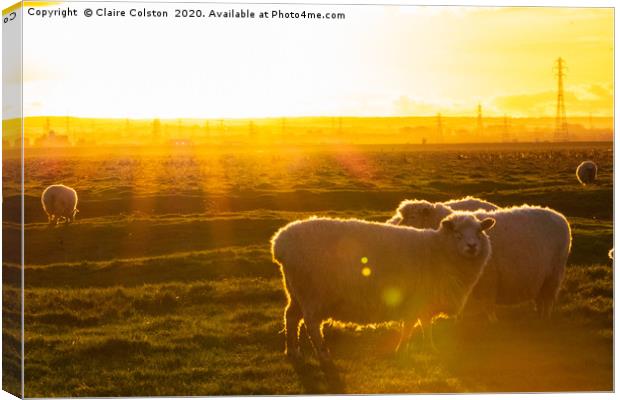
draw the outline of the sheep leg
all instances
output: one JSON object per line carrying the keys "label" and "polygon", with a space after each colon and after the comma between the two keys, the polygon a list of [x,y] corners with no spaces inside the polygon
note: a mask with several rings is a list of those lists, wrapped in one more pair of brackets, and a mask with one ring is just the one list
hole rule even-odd
{"label": "sheep leg", "polygon": [[304,321],[309,336],[321,365],[330,369],[334,368],[334,366],[329,350],[325,344],[322,329],[322,321],[311,318],[306,318],[304,315]]}
{"label": "sheep leg", "polygon": [[425,350],[426,349],[433,353],[438,353],[438,350],[434,342],[432,328],[433,320],[432,316],[424,316],[420,319],[422,327],[426,326],[429,328],[425,331],[423,328],[423,338]]}
{"label": "sheep leg", "polygon": [[494,324],[498,322],[498,319],[496,313],[496,308],[494,302],[485,302],[484,307],[484,311],[486,315],[487,319],[487,320],[490,324]]}
{"label": "sheep leg", "polygon": [[539,295],[535,300],[536,307],[536,311],[540,319],[545,319],[548,315],[550,312],[549,310],[550,308],[547,302],[547,298],[546,300],[544,295]]}
{"label": "sheep leg", "polygon": [[554,302],[555,298],[554,291],[543,288],[539,294],[535,301],[536,305],[536,309],[538,314],[541,319],[547,319],[550,317]]}
{"label": "sheep leg", "polygon": [[396,353],[401,353],[407,350],[409,345],[413,330],[417,324],[417,320],[407,320],[403,322],[401,329],[401,334],[399,342],[395,350]]}
{"label": "sheep leg", "polygon": [[[555,272],[545,280],[541,289],[535,301],[538,314],[541,319],[547,319],[549,318],[560,288],[563,277],[563,273]],[[561,267],[557,268],[562,271]]]}
{"label": "sheep leg", "polygon": [[286,340],[285,354],[295,360],[302,359],[299,344],[299,336],[300,322],[302,319],[302,312],[297,302],[291,298],[287,306],[286,306],[284,315]]}
{"label": "sheep leg", "polygon": [[474,298],[479,302],[480,310],[490,324],[495,324],[498,320],[496,314],[497,289],[499,284],[499,278],[497,268],[493,265],[487,267],[476,286],[468,302]]}

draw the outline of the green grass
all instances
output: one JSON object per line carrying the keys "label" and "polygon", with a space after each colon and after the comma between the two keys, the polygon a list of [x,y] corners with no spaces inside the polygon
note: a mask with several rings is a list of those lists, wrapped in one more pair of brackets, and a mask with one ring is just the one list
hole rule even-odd
{"label": "green grass", "polygon": [[[462,151],[413,151],[389,146],[305,151],[223,153],[151,157],[140,155],[130,160],[123,156],[26,159],[25,245],[26,251],[25,333],[26,397],[331,393],[387,393],[612,390],[613,269],[606,253],[612,246],[612,157],[609,144],[589,144],[540,149],[464,147]],[[285,302],[278,269],[271,261],[268,239],[286,222],[313,215],[386,220],[403,198],[423,198],[436,201],[472,194],[504,205],[528,203],[549,206],[567,215],[573,230],[573,251],[552,321],[537,321],[531,304],[500,308],[496,326],[474,319],[455,324],[448,320],[438,321],[435,330],[439,355],[420,350],[421,338],[415,337],[411,353],[398,357],[392,353],[399,336],[395,324],[361,329],[337,325],[326,328],[326,337],[340,372],[341,382],[320,370],[307,339],[303,341],[306,363],[291,365],[283,355],[282,313]],[[3,264],[4,343],[5,388],[14,385],[19,375],[9,375],[19,364],[19,269],[10,253]],[[47,228],[38,197],[44,185],[61,181],[76,188],[80,196],[78,221],[67,227]],[[586,157],[599,163],[599,180],[592,188],[577,185],[573,169]],[[4,246],[16,246],[17,229],[10,219],[18,200],[10,195],[5,200]]]}
{"label": "green grass", "polygon": [[327,340],[345,383],[344,387],[332,387],[314,359],[308,340],[303,341],[307,359],[305,365],[293,366],[283,357],[282,312],[285,301],[279,279],[245,277],[183,283],[65,290],[42,288],[28,290],[26,294],[27,316],[26,376],[29,396],[85,396],[267,394],[344,392],[361,393],[581,390],[611,390],[612,342],[611,336],[612,272],[608,265],[571,266],[568,270],[557,313],[549,323],[537,321],[532,307],[527,305],[499,310],[501,322],[491,327],[480,321],[465,321],[455,327],[451,321],[437,321],[435,332],[440,353],[436,355],[421,351],[419,338],[408,355],[397,357],[392,352],[397,340],[396,326],[359,330],[336,326],[326,329]]}

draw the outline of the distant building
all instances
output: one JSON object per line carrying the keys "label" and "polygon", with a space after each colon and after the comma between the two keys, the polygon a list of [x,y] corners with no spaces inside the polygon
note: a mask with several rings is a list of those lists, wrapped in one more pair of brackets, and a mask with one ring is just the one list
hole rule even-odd
{"label": "distant building", "polygon": [[58,135],[51,129],[48,134],[36,139],[35,146],[40,147],[70,147],[71,145],[68,135]]}

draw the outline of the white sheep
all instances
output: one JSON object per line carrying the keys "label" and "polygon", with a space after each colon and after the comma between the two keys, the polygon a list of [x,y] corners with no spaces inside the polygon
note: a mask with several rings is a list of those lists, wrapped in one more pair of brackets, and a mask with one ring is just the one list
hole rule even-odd
{"label": "white sheep", "polygon": [[41,202],[44,210],[48,216],[48,222],[53,225],[59,223],[62,219],[66,223],[71,223],[75,218],[76,213],[80,211],[77,210],[78,197],[75,190],[62,184],[48,186],[43,192],[41,198]]}
{"label": "white sheep", "polygon": [[[563,215],[551,209],[524,205],[519,207],[505,208],[493,211],[480,210],[473,213],[477,218],[495,218],[496,226],[489,234],[494,249],[484,273],[472,294],[473,304],[477,299],[491,321],[496,321],[495,304],[509,305],[534,300],[540,317],[549,317],[563,279],[566,263],[571,247],[571,232],[569,223]],[[455,211],[441,203],[431,203],[424,201],[405,201],[401,202],[397,212],[401,219],[399,224],[421,228],[437,228],[442,219]]]}
{"label": "white sheep", "polygon": [[492,211],[501,208],[497,205],[492,203],[485,200],[470,196],[465,197],[460,199],[452,200],[442,203],[454,210],[467,211],[474,211],[481,210]]}
{"label": "white sheep", "polygon": [[576,176],[579,182],[583,185],[593,184],[597,177],[597,164],[590,160],[582,162],[577,168],[576,171]]}
{"label": "white sheep", "polygon": [[[427,319],[439,313],[454,315],[460,313],[473,287],[479,278],[491,252],[488,236],[483,232],[494,225],[493,219],[478,220],[472,214],[451,215],[442,222],[439,230],[425,230],[353,219],[346,220],[317,218],[293,222],[280,229],[271,240],[273,261],[280,266],[288,302],[284,314],[286,338],[286,354],[295,359],[301,356],[299,348],[299,327],[302,319],[321,363],[331,364],[331,358],[323,340],[322,325],[325,320],[332,320],[362,324],[371,324],[392,321],[414,321],[421,317]],[[429,336],[432,345],[432,332]]]}
{"label": "white sheep", "polygon": [[[409,211],[411,212],[417,212],[420,214],[416,218],[421,219],[430,217],[436,204],[441,204],[446,205],[453,210],[462,211],[472,211],[483,210],[492,211],[500,208],[499,206],[484,200],[470,196],[468,196],[463,198],[455,200],[451,200],[442,203],[433,203],[423,200],[406,200],[402,202],[397,211],[386,223],[397,225],[401,223],[402,217],[399,211],[401,207],[410,202],[414,202],[417,206]],[[423,226],[429,225],[426,222]],[[431,223],[434,224],[434,219]]]}

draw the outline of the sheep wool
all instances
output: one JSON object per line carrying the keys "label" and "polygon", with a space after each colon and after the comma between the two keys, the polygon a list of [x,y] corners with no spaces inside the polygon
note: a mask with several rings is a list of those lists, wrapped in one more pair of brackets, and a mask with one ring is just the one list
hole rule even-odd
{"label": "sheep wool", "polygon": [[[504,208],[493,211],[480,210],[473,213],[477,218],[492,218],[496,220],[496,226],[489,234],[493,247],[493,252],[483,275],[472,293],[472,300],[478,300],[491,320],[495,320],[495,304],[514,304],[534,300],[539,314],[543,317],[549,316],[561,285],[572,241],[570,225],[563,215],[551,209],[534,206],[525,205],[517,207]],[[442,219],[455,211],[441,203],[431,203],[424,201],[407,201],[400,204],[398,211],[401,215],[401,224],[421,228],[436,228]]]}
{"label": "sheep wool", "polygon": [[[480,210],[493,211],[501,207],[482,199],[468,196],[460,199],[451,200],[441,203],[432,203],[425,200],[403,200],[400,204],[395,213],[386,223],[398,225],[398,224],[414,226],[403,222],[403,216],[407,215],[415,218],[422,223],[415,227],[433,228],[437,227],[436,218],[441,212],[435,209],[443,205],[448,206],[451,210],[466,211],[475,211]],[[450,213],[444,213],[440,215],[446,216]],[[431,219],[428,221],[422,221],[427,218]],[[410,214],[417,214],[412,216]]]}
{"label": "sheep wool", "polygon": [[62,184],[48,186],[43,192],[41,198],[42,206],[48,217],[48,222],[53,225],[54,225],[64,220],[65,223],[71,223],[75,218],[76,213],[80,211],[77,210],[78,197],[75,190]]}
{"label": "sheep wool", "polygon": [[590,160],[582,162],[577,168],[576,171],[576,176],[579,182],[583,185],[593,184],[597,177],[597,164]]}
{"label": "sheep wool", "polygon": [[465,197],[460,199],[450,200],[442,204],[449,206],[452,210],[469,211],[473,211],[482,210],[491,211],[499,209],[500,207],[492,203],[485,200],[470,196]]}
{"label": "sheep wool", "polygon": [[437,230],[424,230],[401,226],[351,219],[346,220],[323,218],[315,218],[293,222],[280,229],[271,240],[273,261],[280,266],[284,287],[288,300],[284,315],[286,336],[286,353],[295,358],[300,356],[298,339],[299,325],[302,319],[321,362],[330,362],[329,353],[323,341],[322,324],[329,319],[366,325],[390,321],[416,320],[421,316],[431,316],[440,312],[453,315],[460,313],[473,287],[480,277],[491,252],[490,243],[485,231],[493,226],[494,222],[491,218],[481,221],[469,214],[448,216]]}

